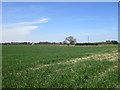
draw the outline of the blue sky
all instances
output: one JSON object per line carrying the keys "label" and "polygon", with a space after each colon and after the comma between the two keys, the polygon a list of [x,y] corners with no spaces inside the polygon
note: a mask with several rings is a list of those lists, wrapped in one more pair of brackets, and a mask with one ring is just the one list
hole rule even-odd
{"label": "blue sky", "polygon": [[44,3],[40,2],[16,2],[18,3],[13,2],[7,3],[4,2],[2,7],[3,13],[2,12],[3,18],[3,42],[10,41],[30,41],[34,42],[43,41],[57,42],[61,42],[68,36],[74,36],[77,40],[77,42],[87,42],[87,38],[89,35],[90,39],[90,42],[104,41],[107,40],[118,40],[118,3],[116,2],[83,2],[63,2],[59,3],[51,2]]}

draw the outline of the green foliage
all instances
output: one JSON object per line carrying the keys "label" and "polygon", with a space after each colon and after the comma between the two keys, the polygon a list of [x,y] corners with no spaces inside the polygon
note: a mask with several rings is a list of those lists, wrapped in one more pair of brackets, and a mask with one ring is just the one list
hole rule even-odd
{"label": "green foliage", "polygon": [[99,45],[96,43],[77,43],[74,45]]}
{"label": "green foliage", "polygon": [[118,41],[111,41],[112,44],[118,44]]}

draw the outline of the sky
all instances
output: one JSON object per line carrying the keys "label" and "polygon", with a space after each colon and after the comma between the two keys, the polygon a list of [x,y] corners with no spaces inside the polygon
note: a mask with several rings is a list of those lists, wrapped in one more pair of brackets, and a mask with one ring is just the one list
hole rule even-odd
{"label": "sky", "polygon": [[89,37],[89,41],[92,42],[96,42],[110,40],[118,40],[118,3],[116,2],[3,2],[2,5],[2,11],[3,37],[3,42],[12,42],[10,41],[21,42],[27,41],[34,42],[46,41],[53,42],[62,42],[66,37],[71,36],[72,36],[77,39],[77,42],[88,42],[88,35]]}
{"label": "sky", "polygon": [[2,0],[2,2],[119,2],[119,0]]}

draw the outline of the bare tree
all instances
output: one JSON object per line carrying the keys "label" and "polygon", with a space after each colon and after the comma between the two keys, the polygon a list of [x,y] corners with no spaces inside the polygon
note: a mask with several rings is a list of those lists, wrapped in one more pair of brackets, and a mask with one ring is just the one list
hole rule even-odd
{"label": "bare tree", "polygon": [[70,44],[75,44],[76,43],[76,39],[72,36],[68,36],[70,37],[66,37],[65,39],[67,42],[68,40]]}

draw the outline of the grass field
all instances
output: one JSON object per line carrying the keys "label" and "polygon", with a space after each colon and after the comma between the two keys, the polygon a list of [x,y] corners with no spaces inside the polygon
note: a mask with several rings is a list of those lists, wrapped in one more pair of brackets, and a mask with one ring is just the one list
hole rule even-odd
{"label": "grass field", "polygon": [[118,83],[118,66],[117,68],[118,63],[118,59],[117,54],[118,46],[116,45],[92,46],[69,46],[49,45],[4,45],[2,51],[3,57],[2,80],[3,78],[2,84],[3,88],[116,88],[119,86]]}

